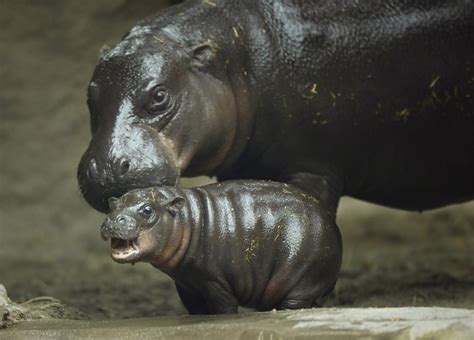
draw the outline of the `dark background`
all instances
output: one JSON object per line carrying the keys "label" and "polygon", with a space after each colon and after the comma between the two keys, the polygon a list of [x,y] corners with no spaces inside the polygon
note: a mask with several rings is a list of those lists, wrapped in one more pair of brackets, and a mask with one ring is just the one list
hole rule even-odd
{"label": "dark background", "polygon": [[[53,296],[80,310],[92,318],[134,317],[184,313],[171,280],[147,264],[140,264],[134,267],[115,264],[110,258],[107,245],[99,238],[99,229],[103,216],[90,208],[81,198],[76,180],[76,165],[90,138],[85,92],[102,45],[115,43],[138,19],[156,12],[169,2],[154,0],[80,0],[0,0],[0,249],[0,283],[5,284],[12,298],[21,301],[40,295]],[[380,207],[344,198],[338,217],[344,240],[344,262],[341,278],[328,305],[361,306],[439,305],[444,306],[474,307],[474,202],[421,214],[404,212]],[[187,185],[200,182],[188,181]]]}

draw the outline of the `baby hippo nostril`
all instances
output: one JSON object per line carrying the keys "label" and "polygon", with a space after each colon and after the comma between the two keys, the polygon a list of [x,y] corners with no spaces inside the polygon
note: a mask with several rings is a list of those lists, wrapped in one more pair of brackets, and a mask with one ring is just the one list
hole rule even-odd
{"label": "baby hippo nostril", "polygon": [[118,215],[116,219],[117,223],[122,225],[126,223],[127,219],[125,216],[121,215]]}

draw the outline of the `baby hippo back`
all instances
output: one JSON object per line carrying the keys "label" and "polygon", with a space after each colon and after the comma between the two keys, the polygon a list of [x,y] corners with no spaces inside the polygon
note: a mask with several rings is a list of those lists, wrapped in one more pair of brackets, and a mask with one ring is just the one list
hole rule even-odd
{"label": "baby hippo back", "polygon": [[207,291],[206,281],[216,282],[225,290],[235,295],[239,305],[254,307],[260,310],[266,310],[277,307],[286,308],[300,308],[318,305],[319,299],[332,289],[340,268],[342,248],[339,231],[326,211],[322,209],[317,198],[313,197],[294,187],[280,183],[265,181],[247,181],[229,181],[192,189],[182,189],[170,187],[160,188],[161,195],[169,196],[182,195],[186,201],[185,207],[180,213],[181,223],[191,229],[191,238],[185,255],[171,275],[177,282],[192,292]]}

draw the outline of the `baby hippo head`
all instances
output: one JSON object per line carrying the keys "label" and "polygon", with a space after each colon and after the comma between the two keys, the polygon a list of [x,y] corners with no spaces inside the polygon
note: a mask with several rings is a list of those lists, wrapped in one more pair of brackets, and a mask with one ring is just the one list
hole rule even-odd
{"label": "baby hippo head", "polygon": [[103,239],[110,242],[112,259],[120,263],[133,263],[141,261],[157,264],[163,263],[170,259],[179,247],[183,236],[183,227],[178,224],[176,216],[179,210],[184,206],[184,198],[176,197],[167,199],[153,189],[153,188],[129,191],[119,199],[113,197],[109,201],[110,211],[101,227],[101,235]]}

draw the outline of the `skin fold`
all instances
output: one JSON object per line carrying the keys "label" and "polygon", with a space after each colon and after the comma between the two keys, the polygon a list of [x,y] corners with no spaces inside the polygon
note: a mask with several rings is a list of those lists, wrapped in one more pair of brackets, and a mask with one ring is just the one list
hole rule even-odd
{"label": "skin fold", "polygon": [[[320,306],[335,284],[341,263],[342,247],[339,230],[317,199],[292,186],[274,182],[248,180],[244,181],[229,181],[192,189],[181,189],[173,187],[156,187],[134,190],[111,202],[112,211],[107,217],[102,227],[102,237],[111,243],[113,260],[121,263],[149,262],[175,279],[178,292],[185,306],[191,314],[209,314],[236,313],[239,305],[255,308],[259,310],[284,309],[295,309]],[[268,204],[270,196],[277,199]]]}

